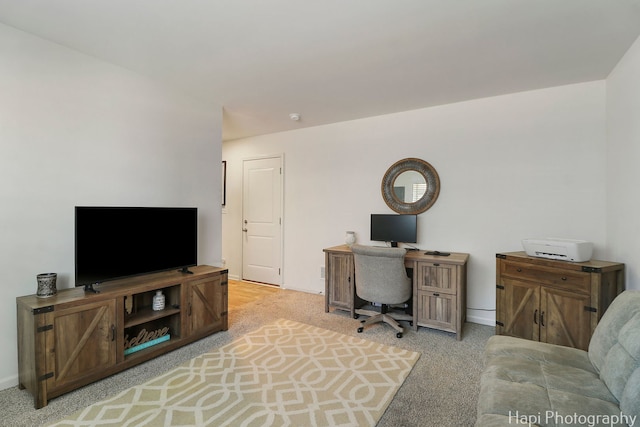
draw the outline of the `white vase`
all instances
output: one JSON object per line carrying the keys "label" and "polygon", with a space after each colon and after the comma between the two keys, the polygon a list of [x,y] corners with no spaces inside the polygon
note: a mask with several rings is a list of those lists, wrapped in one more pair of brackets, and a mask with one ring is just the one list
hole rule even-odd
{"label": "white vase", "polygon": [[155,311],[159,311],[164,309],[165,307],[165,296],[163,295],[161,290],[158,290],[154,296],[153,298],[153,302],[152,309]]}
{"label": "white vase", "polygon": [[347,231],[346,234],[345,238],[345,242],[349,247],[353,245],[356,241],[356,239],[355,232],[351,231]]}

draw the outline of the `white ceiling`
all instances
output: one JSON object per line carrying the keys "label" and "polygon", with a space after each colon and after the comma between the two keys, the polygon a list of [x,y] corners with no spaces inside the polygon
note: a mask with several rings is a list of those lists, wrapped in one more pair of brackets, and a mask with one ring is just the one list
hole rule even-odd
{"label": "white ceiling", "polygon": [[[385,114],[508,93],[602,79],[606,77],[640,33],[640,0],[90,0],[0,0],[0,22],[137,72],[224,107],[224,140]],[[288,119],[292,111],[303,115],[299,123]]]}

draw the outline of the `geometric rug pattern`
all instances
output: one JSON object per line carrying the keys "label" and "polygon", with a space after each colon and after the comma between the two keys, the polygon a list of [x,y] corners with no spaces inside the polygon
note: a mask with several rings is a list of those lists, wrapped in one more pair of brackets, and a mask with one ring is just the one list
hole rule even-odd
{"label": "geometric rug pattern", "polygon": [[178,367],[143,384],[127,389],[114,397],[90,406],[51,426],[276,426],[374,426],[381,417],[419,357],[419,353],[380,344],[289,320],[280,319],[245,335],[222,347],[201,355]]}

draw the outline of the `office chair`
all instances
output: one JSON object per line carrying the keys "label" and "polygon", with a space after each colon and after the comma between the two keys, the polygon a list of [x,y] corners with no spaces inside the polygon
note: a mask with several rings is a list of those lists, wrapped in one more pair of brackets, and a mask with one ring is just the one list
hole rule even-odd
{"label": "office chair", "polygon": [[[372,246],[352,245],[355,265],[355,284],[357,297],[371,303],[378,303],[380,307],[380,312],[364,309],[355,309],[356,319],[360,314],[372,316],[362,321],[362,325],[357,329],[358,333],[363,332],[365,326],[375,323],[382,322],[387,323],[397,331],[396,337],[401,338],[404,330],[397,320],[407,320],[412,322],[413,318],[411,314],[407,314],[404,308],[406,302],[410,300],[412,293],[411,279],[407,275],[404,263],[405,249],[401,248],[371,247]],[[394,305],[402,305],[403,313],[392,313],[387,310]]]}

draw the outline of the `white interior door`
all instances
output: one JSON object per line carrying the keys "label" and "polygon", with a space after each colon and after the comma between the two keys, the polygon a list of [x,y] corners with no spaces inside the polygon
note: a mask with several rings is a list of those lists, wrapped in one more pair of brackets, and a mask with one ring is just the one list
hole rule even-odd
{"label": "white interior door", "polygon": [[278,285],[282,285],[282,157],[270,157],[258,159],[244,160],[243,166],[243,279],[248,280]]}

